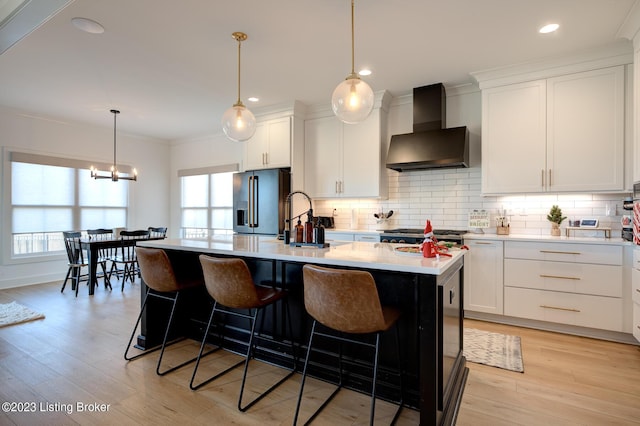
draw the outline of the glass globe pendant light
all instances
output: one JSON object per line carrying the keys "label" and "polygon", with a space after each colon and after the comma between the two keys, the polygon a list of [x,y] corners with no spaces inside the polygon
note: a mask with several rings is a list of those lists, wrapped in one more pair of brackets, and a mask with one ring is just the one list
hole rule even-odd
{"label": "glass globe pendant light", "polygon": [[356,124],[366,119],[373,109],[374,95],[370,86],[359,77],[354,68],[354,0],[351,0],[351,22],[352,44],[351,54],[352,64],[351,73],[335,89],[332,96],[332,108],[335,115],[343,122],[349,124]]}
{"label": "glass globe pendant light", "polygon": [[254,135],[256,128],[256,121],[254,115],[245,107],[240,98],[240,56],[241,42],[247,40],[247,34],[240,32],[234,32],[232,36],[238,43],[238,98],[236,103],[223,114],[222,121],[222,127],[225,134],[229,139],[239,142],[248,140]]}

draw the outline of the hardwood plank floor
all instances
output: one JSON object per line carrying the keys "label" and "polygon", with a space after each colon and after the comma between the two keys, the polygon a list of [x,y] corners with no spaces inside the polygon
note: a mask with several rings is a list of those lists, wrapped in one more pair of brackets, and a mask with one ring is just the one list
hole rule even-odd
{"label": "hardwood plank floor", "polygon": [[[128,363],[121,357],[139,309],[139,283],[126,285],[124,293],[115,284],[113,292],[100,288],[92,298],[82,288],[77,300],[69,289],[60,294],[58,283],[0,290],[0,303],[16,301],[45,314],[45,319],[0,329],[0,402],[35,402],[37,410],[28,413],[0,412],[0,425],[100,425],[167,424],[202,425],[209,424],[270,425],[291,424],[299,385],[299,376],[294,377],[246,413],[240,413],[236,408],[241,368],[195,392],[187,387],[193,370],[190,366],[160,378],[155,373],[156,354]],[[458,425],[579,425],[640,424],[640,350],[635,346],[470,320],[465,320],[465,326],[521,336],[525,373],[516,373],[472,363],[458,418]],[[343,390],[314,424],[347,425],[368,423],[369,401],[368,396]],[[283,370],[256,361],[250,370],[246,393],[248,399],[282,374]],[[309,398],[303,406],[302,419],[333,389],[329,384],[309,379],[305,394]],[[198,342],[187,341],[172,347],[166,356],[168,363],[197,353]],[[204,359],[201,369],[203,377],[237,358],[234,354],[216,355]],[[396,407],[380,400],[376,405],[377,424],[388,424]],[[405,409],[398,424],[418,424],[417,411]],[[78,411],[77,403],[102,405],[85,405],[85,411]]]}

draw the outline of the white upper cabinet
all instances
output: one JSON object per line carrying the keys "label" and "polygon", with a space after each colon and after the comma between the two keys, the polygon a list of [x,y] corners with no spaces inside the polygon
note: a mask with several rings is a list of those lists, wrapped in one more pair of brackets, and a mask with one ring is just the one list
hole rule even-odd
{"label": "white upper cabinet", "polygon": [[553,78],[547,80],[547,168],[548,174],[547,189],[551,191],[601,191],[624,190],[624,107],[625,103],[624,66],[609,68]]}
{"label": "white upper cabinet", "polygon": [[544,177],[546,149],[546,85],[544,81],[534,81],[489,89],[482,91],[482,143],[481,147],[482,179],[482,193],[505,193],[540,192],[544,190]]}
{"label": "white upper cabinet", "polygon": [[[378,102],[372,113],[364,122],[357,124],[344,124],[333,115],[305,120],[305,173],[305,190],[312,198],[386,198],[388,194],[388,182],[385,164],[388,145],[386,131],[386,109],[383,102]],[[385,91],[381,99],[389,99]]]}
{"label": "white upper cabinet", "polygon": [[255,135],[245,142],[245,170],[291,167],[291,117],[284,117],[257,123]]}
{"label": "white upper cabinet", "polygon": [[305,190],[312,198],[329,197],[336,197],[339,193],[338,183],[342,177],[342,157],[341,153],[342,143],[342,123],[334,116],[305,120],[305,165],[304,169],[305,175]]}
{"label": "white upper cabinet", "polygon": [[583,191],[624,191],[624,158],[625,76],[624,65],[560,76],[547,79],[490,88],[483,91],[482,150],[482,193],[487,194]]}

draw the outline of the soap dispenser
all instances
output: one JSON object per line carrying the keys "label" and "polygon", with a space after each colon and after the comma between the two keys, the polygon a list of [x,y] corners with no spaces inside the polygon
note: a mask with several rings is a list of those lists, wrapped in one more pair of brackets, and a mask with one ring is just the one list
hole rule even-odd
{"label": "soap dispenser", "polygon": [[299,218],[297,224],[295,227],[295,242],[298,243],[303,243],[304,233],[304,227],[302,224],[300,219]]}

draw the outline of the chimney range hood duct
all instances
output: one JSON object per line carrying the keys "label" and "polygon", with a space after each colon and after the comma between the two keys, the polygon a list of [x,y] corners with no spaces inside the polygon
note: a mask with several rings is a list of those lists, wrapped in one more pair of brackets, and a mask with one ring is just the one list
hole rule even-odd
{"label": "chimney range hood duct", "polygon": [[422,170],[436,168],[460,168],[469,166],[468,132],[466,126],[451,128],[442,128],[446,121],[446,96],[444,86],[440,83],[413,89],[413,133],[395,135],[391,137],[386,167],[400,172],[411,170]]}

